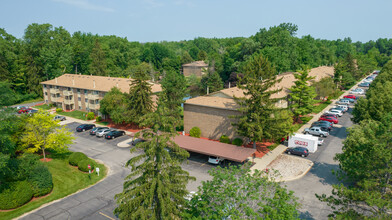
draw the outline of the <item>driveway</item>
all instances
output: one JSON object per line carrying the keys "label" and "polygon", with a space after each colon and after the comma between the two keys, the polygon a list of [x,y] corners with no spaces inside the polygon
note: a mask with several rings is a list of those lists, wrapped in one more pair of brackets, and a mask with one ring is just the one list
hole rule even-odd
{"label": "driveway", "polygon": [[[21,218],[26,220],[45,219],[85,219],[98,220],[117,219],[113,214],[116,204],[114,198],[115,194],[122,192],[124,179],[130,172],[130,169],[123,166],[131,158],[139,153],[130,154],[130,148],[120,148],[116,145],[130,137],[126,136],[120,137],[112,140],[108,140],[89,135],[89,131],[83,132],[75,132],[75,129],[80,123],[72,122],[66,125],[74,134],[76,138],[74,143],[70,148],[71,151],[79,151],[84,153],[88,156],[104,163],[110,168],[110,171],[105,179],[97,184],[85,190],[58,201],[36,211]],[[191,154],[189,160],[182,165],[183,169],[189,172],[191,176],[195,176],[197,180],[189,183],[187,187],[189,191],[196,191],[197,187],[201,185],[201,181],[212,179],[207,172],[215,165],[207,164],[206,156],[198,154]]]}
{"label": "driveway", "polygon": [[302,205],[300,219],[328,219],[327,215],[332,213],[332,211],[326,203],[321,202],[316,198],[315,194],[322,194],[331,195],[332,189],[332,184],[336,184],[340,183],[334,174],[332,174],[332,170],[336,170],[339,169],[338,162],[333,160],[336,153],[341,153],[343,144],[342,142],[347,136],[346,128],[350,127],[354,124],[351,121],[352,114],[351,116],[352,109],[351,109],[339,118],[339,122],[330,133],[330,136],[324,139],[324,145],[318,147],[318,150],[314,153],[309,155],[307,159],[311,160],[315,163],[310,171],[302,178],[297,180],[284,183],[286,184],[288,189],[294,191],[295,195],[299,197],[299,201]]}

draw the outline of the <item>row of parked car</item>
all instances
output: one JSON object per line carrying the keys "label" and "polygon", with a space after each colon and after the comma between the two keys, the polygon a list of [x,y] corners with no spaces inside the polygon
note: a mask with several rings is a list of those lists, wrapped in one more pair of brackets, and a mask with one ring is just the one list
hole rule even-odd
{"label": "row of parked car", "polygon": [[76,131],[79,132],[83,132],[89,130],[90,130],[90,135],[94,135],[97,137],[103,137],[107,139],[113,139],[117,137],[125,135],[125,131],[118,130],[107,128],[109,127],[97,127],[93,124],[82,124],[77,127],[76,126]]}

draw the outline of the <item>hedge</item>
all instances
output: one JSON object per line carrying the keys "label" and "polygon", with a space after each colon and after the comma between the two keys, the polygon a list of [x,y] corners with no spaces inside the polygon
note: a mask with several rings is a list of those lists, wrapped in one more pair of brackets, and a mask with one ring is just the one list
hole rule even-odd
{"label": "hedge", "polygon": [[78,166],[78,164],[81,160],[88,159],[88,158],[84,153],[80,152],[76,152],[72,153],[69,157],[69,164],[73,166]]}
{"label": "hedge", "polygon": [[239,138],[235,138],[232,143],[233,144],[238,146],[242,146],[243,144],[243,140]]}
{"label": "hedge", "polygon": [[47,194],[51,192],[53,185],[52,176],[49,170],[46,166],[40,165],[42,166],[38,166],[33,169],[29,176],[28,182],[31,184],[31,188],[33,189],[33,196],[36,197],[42,196]]}
{"label": "hedge", "polygon": [[78,165],[78,169],[84,172],[88,172],[89,171],[88,166],[89,165],[91,166],[91,170],[95,170],[94,169],[97,165],[97,163],[91,159],[86,159],[79,161]]}
{"label": "hedge", "polygon": [[96,122],[98,122],[102,121],[102,117],[101,116],[97,116],[99,117],[96,117]]}
{"label": "hedge", "polygon": [[64,110],[60,108],[57,108],[56,110],[57,114],[58,112],[62,112]]}
{"label": "hedge", "polygon": [[222,135],[219,140],[221,143],[228,143],[229,145],[230,141],[230,138],[226,135]]}
{"label": "hedge", "polygon": [[89,112],[87,115],[87,120],[91,120],[94,119],[95,115],[94,112]]}
{"label": "hedge", "polygon": [[192,127],[194,128],[191,128],[190,132],[190,136],[193,137],[195,137],[200,138],[201,134],[201,132],[200,128],[196,127]]}
{"label": "hedge", "polygon": [[33,196],[33,192],[31,187],[29,183],[26,181],[19,181],[17,182],[13,182],[9,184],[6,186],[2,184],[2,188],[0,195],[0,209],[3,210],[11,209],[16,208],[30,201]]}

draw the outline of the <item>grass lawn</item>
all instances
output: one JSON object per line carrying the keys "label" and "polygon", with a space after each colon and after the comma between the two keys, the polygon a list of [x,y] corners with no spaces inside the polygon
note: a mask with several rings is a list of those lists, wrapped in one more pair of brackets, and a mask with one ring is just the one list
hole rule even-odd
{"label": "grass lawn", "polygon": [[15,105],[19,105],[26,104],[36,102],[43,101],[43,98],[40,97],[32,100],[27,100],[17,104]]}
{"label": "grass lawn", "polygon": [[96,123],[101,125],[106,126],[110,123],[108,122],[102,121],[104,122],[96,122]]}
{"label": "grass lawn", "polygon": [[328,105],[332,103],[331,101],[327,101],[325,102],[324,102],[317,106],[314,106],[313,110],[314,111],[312,112],[316,114],[320,112],[328,106]]}
{"label": "grass lawn", "polygon": [[33,106],[33,107],[38,109],[47,110],[51,109],[51,108],[48,104],[45,104],[41,105]]}
{"label": "grass lawn", "polygon": [[48,196],[39,198],[9,212],[0,212],[0,219],[11,219],[19,216],[23,214],[39,207],[44,204],[64,197],[88,186],[94,184],[105,177],[107,173],[106,167],[101,164],[97,164],[100,169],[100,174],[98,177],[95,172],[91,175],[91,179],[89,179],[89,174],[79,171],[77,167],[73,167],[68,164],[68,157],[69,153],[58,156],[53,154],[53,160],[45,163],[49,169],[52,174],[54,186],[52,192]]}
{"label": "grass lawn", "polygon": [[69,112],[57,112],[57,114],[65,116],[67,116],[83,120],[86,120],[86,114],[88,113],[76,110],[73,111]]}

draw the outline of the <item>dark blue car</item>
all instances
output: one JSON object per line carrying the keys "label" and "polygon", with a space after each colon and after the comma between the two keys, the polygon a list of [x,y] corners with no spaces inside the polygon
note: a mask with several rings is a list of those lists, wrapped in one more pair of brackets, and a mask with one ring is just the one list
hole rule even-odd
{"label": "dark blue car", "polygon": [[80,132],[84,131],[89,130],[96,127],[94,124],[81,124],[83,125],[78,125],[80,126],[76,127],[76,131],[79,132]]}
{"label": "dark blue car", "polygon": [[309,154],[309,152],[307,148],[301,147],[296,147],[292,148],[289,148],[286,150],[287,154],[291,154],[298,155],[302,157],[307,157]]}

